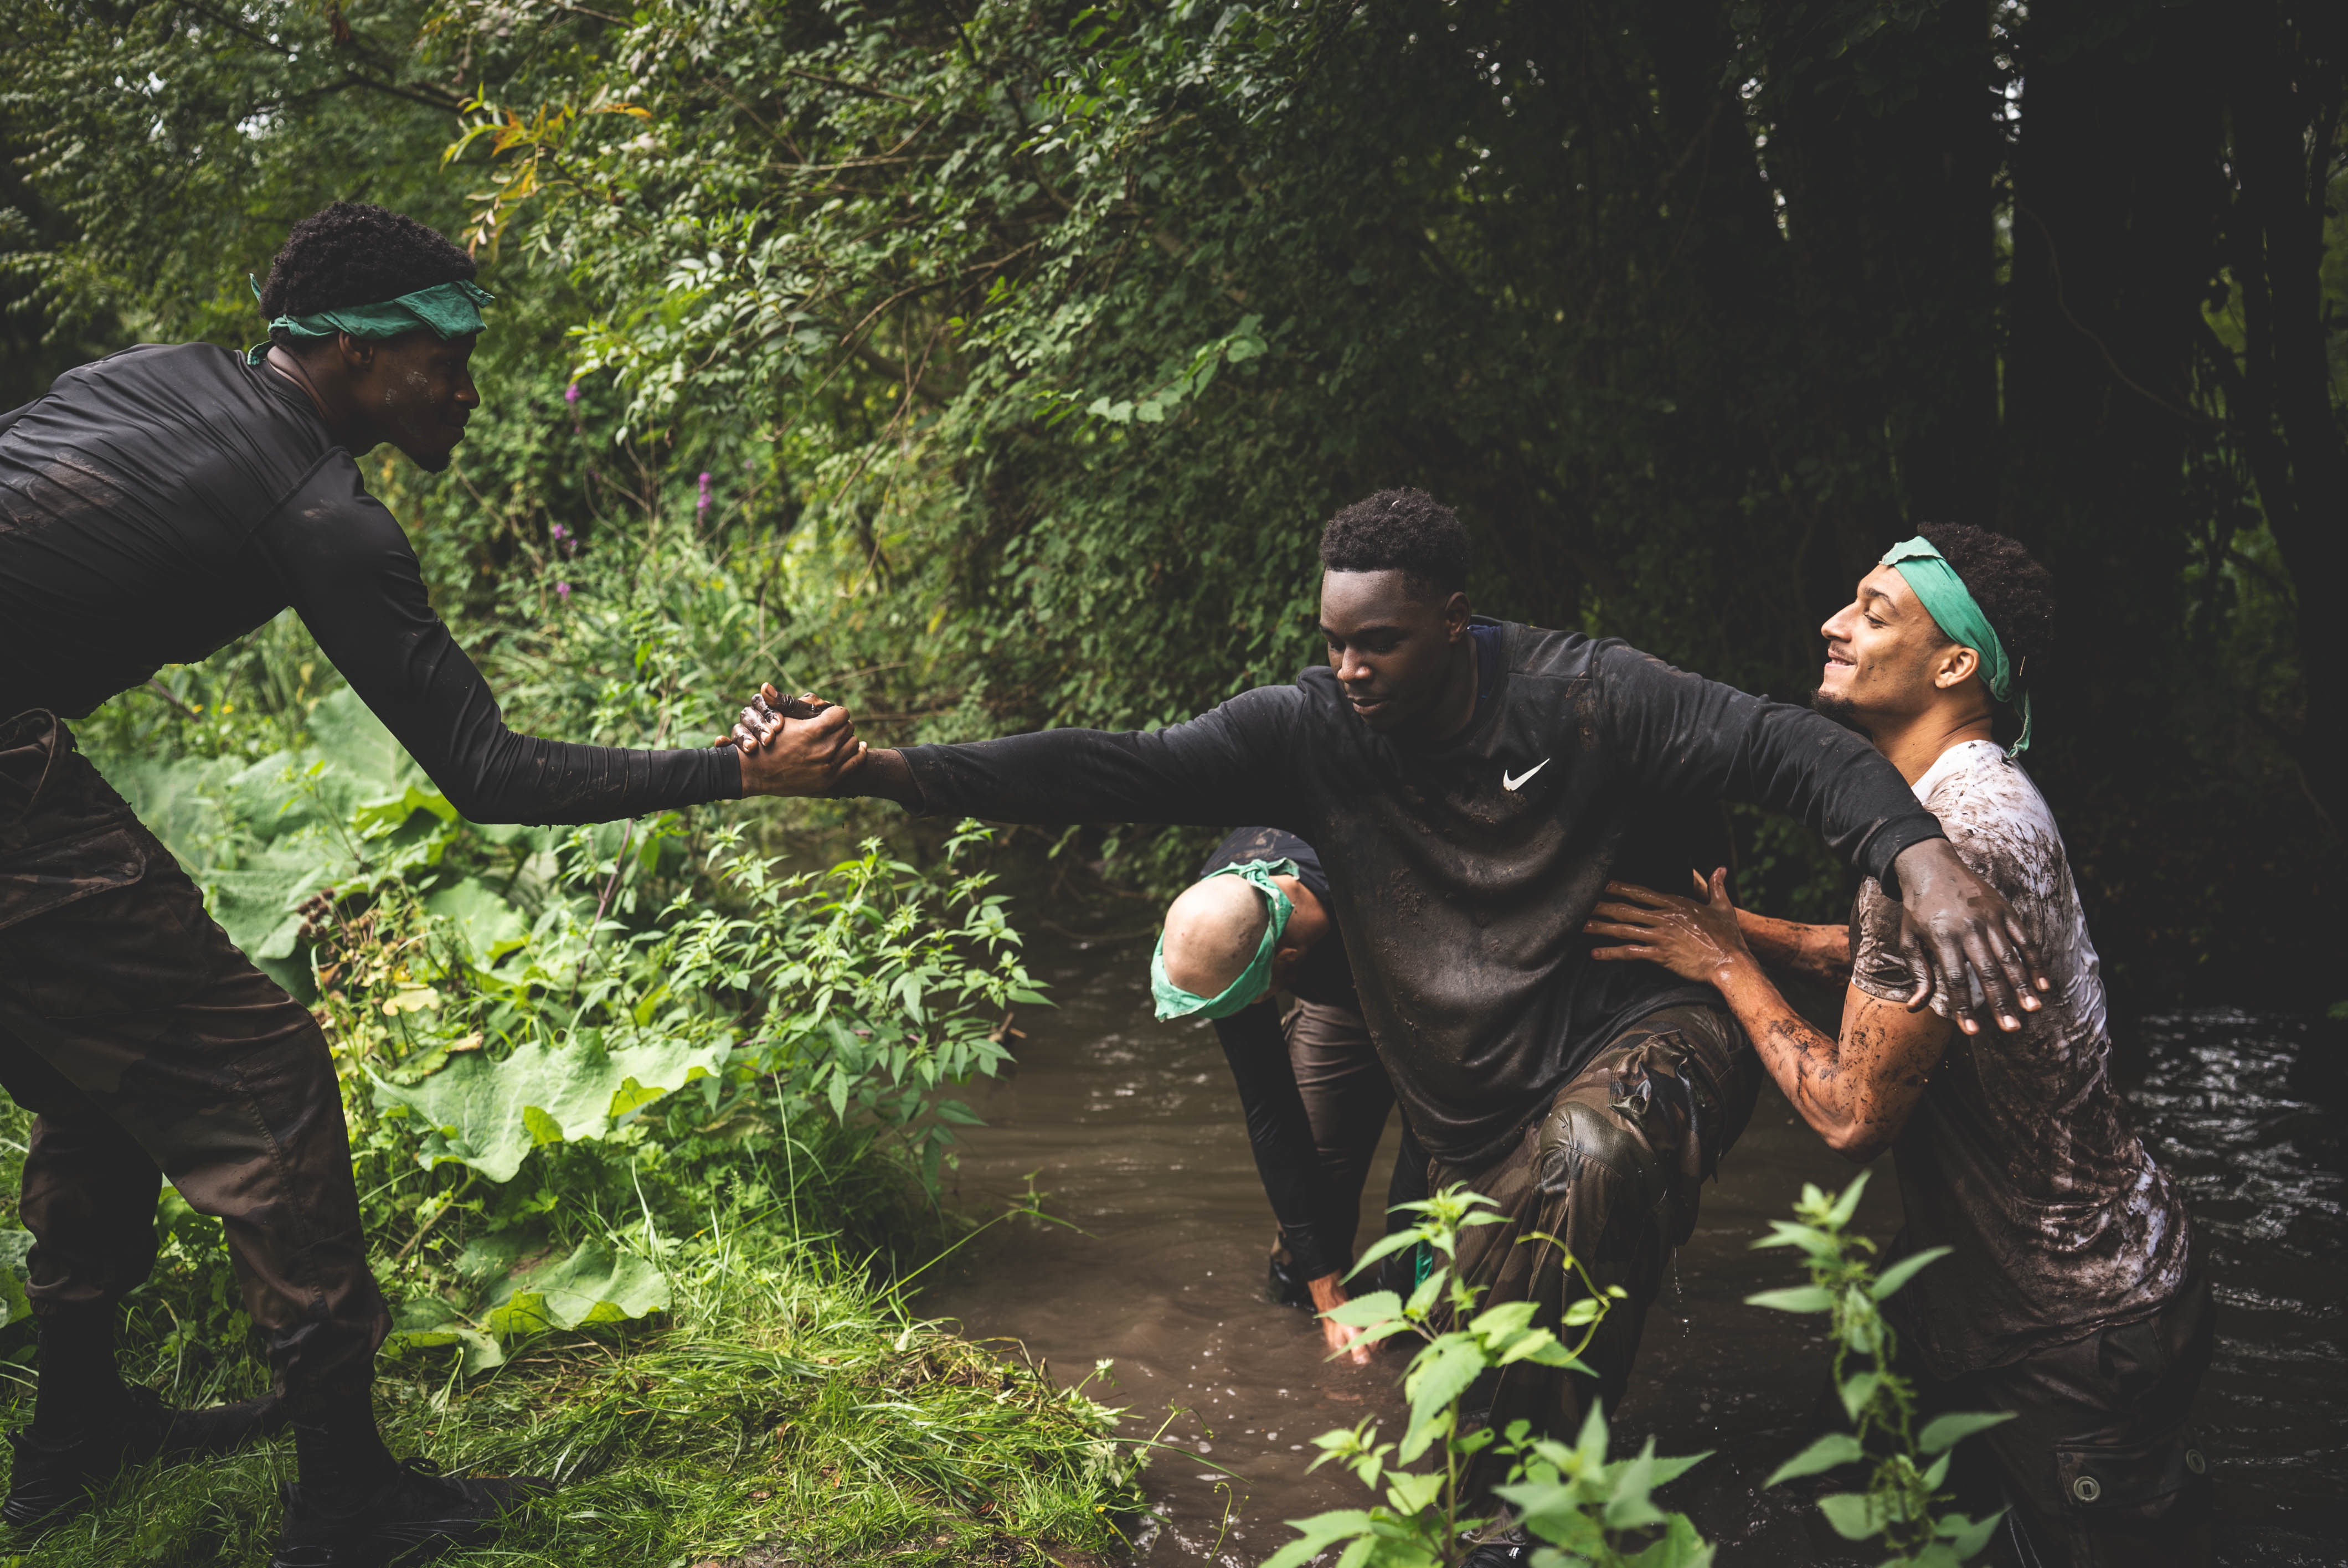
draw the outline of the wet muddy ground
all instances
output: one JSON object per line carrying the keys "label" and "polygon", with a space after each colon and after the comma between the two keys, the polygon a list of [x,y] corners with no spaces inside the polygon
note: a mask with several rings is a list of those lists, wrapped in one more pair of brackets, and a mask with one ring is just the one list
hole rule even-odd
{"label": "wet muddy ground", "polygon": [[[1364,1369],[1324,1364],[1309,1318],[1265,1301],[1265,1258],[1274,1233],[1211,1028],[1152,1021],[1146,999],[1146,942],[1087,943],[1045,938],[1030,953],[1060,1006],[1022,1014],[1017,1071],[972,1102],[990,1124],[967,1134],[959,1180],[959,1206],[979,1214],[1034,1185],[1073,1230],[1022,1220],[996,1227],[963,1250],[924,1301],[975,1335],[1015,1339],[1071,1381],[1105,1358],[1130,1433],[1160,1440],[1147,1482],[1157,1517],[1135,1531],[1136,1563],[1253,1565],[1289,1537],[1282,1521],[1367,1501],[1348,1476],[1306,1471],[1312,1435],[1375,1415],[1395,1425],[1400,1354]],[[2348,1041],[2338,1026],[2215,1011],[2139,1023],[2133,1100],[2141,1127],[2187,1185],[2218,1288],[2220,1345],[2197,1413],[2219,1474],[2221,1563],[2294,1568],[2348,1562]],[[1786,1255],[1748,1246],[1808,1181],[1839,1184],[1851,1168],[1818,1143],[1771,1091],[1725,1169],[1654,1311],[1617,1425],[1618,1443],[1654,1434],[1663,1452],[1715,1451],[1664,1499],[1694,1514],[1728,1565],[1833,1563],[1838,1557],[1795,1501],[1757,1491],[1767,1471],[1798,1444],[1827,1361],[1814,1322],[1742,1306],[1745,1295],[1794,1280]],[[1896,1228],[1898,1202],[1887,1161],[1871,1183],[1863,1221],[1880,1240]],[[1375,1235],[1395,1133],[1391,1125],[1361,1233]]]}

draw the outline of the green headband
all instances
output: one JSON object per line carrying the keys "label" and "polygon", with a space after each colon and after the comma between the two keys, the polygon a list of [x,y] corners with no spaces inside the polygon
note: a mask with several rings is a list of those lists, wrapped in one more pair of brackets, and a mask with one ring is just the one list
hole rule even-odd
{"label": "green headband", "polygon": [[[363,340],[385,340],[419,330],[429,330],[444,340],[479,333],[485,325],[479,307],[493,302],[494,296],[473,282],[460,280],[431,285],[382,302],[334,309],[300,317],[280,316],[268,323],[272,331],[282,329],[297,338],[322,339],[343,333]],[[250,279],[257,300],[260,296],[259,285]]]}
{"label": "green headband", "polygon": [[[1879,560],[1898,570],[1941,630],[1959,644],[1973,649],[1980,658],[1980,676],[1996,701],[2012,701],[2017,675],[1997,632],[1955,569],[1934,546],[1920,535],[1893,547]],[[2025,687],[2020,694],[2018,708],[2023,728],[2007,755],[2015,757],[2029,747],[2032,713],[2030,697]]]}
{"label": "green headband", "polygon": [[1150,978],[1157,1019],[1163,1021],[1200,1013],[1210,1019],[1224,1019],[1259,999],[1268,989],[1273,956],[1293,907],[1291,899],[1273,881],[1274,876],[1298,876],[1298,867],[1292,859],[1252,861],[1217,868],[1210,876],[1229,875],[1240,877],[1267,896],[1270,917],[1256,953],[1245,970],[1214,999],[1205,999],[1181,989],[1169,979],[1164,963],[1164,936],[1162,930],[1151,959]]}

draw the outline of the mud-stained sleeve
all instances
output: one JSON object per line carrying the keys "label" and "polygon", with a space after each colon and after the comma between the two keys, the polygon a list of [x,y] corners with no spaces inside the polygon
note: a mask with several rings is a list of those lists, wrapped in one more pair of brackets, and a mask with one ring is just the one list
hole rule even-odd
{"label": "mud-stained sleeve", "polygon": [[1851,983],[1868,995],[1884,1000],[1904,1002],[1916,991],[1916,982],[1904,958],[1900,943],[1902,907],[1886,895],[1879,883],[1871,878],[1864,883],[1853,913],[1851,934],[1853,967]]}
{"label": "mud-stained sleeve", "polygon": [[465,817],[478,823],[588,823],[741,795],[739,761],[732,749],[643,751],[551,742],[512,733],[481,675],[430,606],[413,549],[392,514],[366,493],[355,465],[339,451],[323,460],[253,537],[252,548],[281,579],[294,608],[338,671]]}

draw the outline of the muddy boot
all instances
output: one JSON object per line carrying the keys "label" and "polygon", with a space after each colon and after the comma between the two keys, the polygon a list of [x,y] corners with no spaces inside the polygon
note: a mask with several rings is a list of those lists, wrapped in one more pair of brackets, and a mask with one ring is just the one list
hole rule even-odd
{"label": "muddy boot", "polygon": [[284,1488],[285,1522],[270,1568],[407,1568],[430,1561],[449,1549],[482,1545],[496,1537],[507,1513],[530,1499],[554,1491],[554,1482],[535,1478],[460,1478],[441,1476],[427,1460],[406,1460],[372,1496],[345,1508],[299,1485]]}
{"label": "muddy boot", "polygon": [[182,1461],[228,1453],[283,1429],[283,1409],[273,1396],[191,1411],[166,1407],[153,1389],[126,1389],[118,1415],[78,1427],[69,1438],[49,1438],[37,1425],[8,1434],[15,1450],[9,1491],[0,1515],[17,1529],[37,1529],[55,1522],[121,1471],[158,1458]]}

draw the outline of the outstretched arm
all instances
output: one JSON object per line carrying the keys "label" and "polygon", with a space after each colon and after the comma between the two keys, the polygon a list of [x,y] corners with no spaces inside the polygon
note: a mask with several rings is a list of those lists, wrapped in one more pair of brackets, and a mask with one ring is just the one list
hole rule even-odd
{"label": "outstretched arm", "polygon": [[273,570],[322,650],[463,815],[478,823],[580,823],[609,820],[755,793],[824,793],[855,755],[846,713],[811,720],[748,765],[732,748],[654,751],[564,743],[510,731],[484,679],[431,607],[410,542],[391,514],[365,492],[355,466],[328,461],[252,536],[257,568]]}
{"label": "outstretched arm", "polygon": [[1949,1020],[1849,988],[1838,1035],[1830,1039],[1803,1020],[1786,1001],[1743,940],[1739,915],[1726,895],[1725,871],[1716,871],[1708,885],[1697,876],[1702,902],[1612,883],[1584,931],[1620,940],[1620,945],[1593,949],[1595,959],[1656,962],[1681,977],[1716,987],[1791,1104],[1830,1146],[1859,1163],[1871,1159],[1896,1140],[1945,1050],[1952,1030]]}
{"label": "outstretched arm", "polygon": [[1967,868],[1895,768],[1865,740],[1810,711],[1767,701],[1680,671],[1632,649],[1610,644],[1593,662],[1593,714],[1621,749],[1628,772],[1643,784],[1687,798],[1726,797],[1787,812],[1823,834],[1837,852],[1900,898],[1910,918],[1903,946],[1921,1009],[1937,977],[1946,977],[1960,1026],[1972,1034],[1981,1027],[1963,978],[1971,968],[2000,1028],[2013,1030],[2050,986],[2017,915],[1995,889]]}
{"label": "outstretched arm", "polygon": [[[1072,728],[1048,730],[983,742],[867,751],[840,778],[835,793],[892,800],[918,813],[1025,823],[1157,823],[1224,826],[1235,821],[1292,826],[1295,804],[1289,796],[1286,745],[1297,732],[1292,716],[1303,697],[1295,687],[1260,687],[1242,693],[1194,720],[1158,730],[1117,733]],[[747,757],[761,744],[773,722],[747,711],[732,737]]]}

